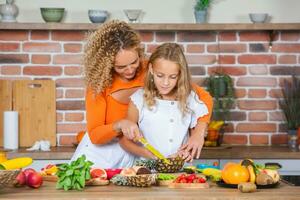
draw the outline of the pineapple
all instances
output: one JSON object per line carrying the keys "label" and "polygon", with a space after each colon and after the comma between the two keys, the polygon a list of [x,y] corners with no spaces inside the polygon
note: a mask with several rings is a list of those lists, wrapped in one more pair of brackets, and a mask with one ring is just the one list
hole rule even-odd
{"label": "pineapple", "polygon": [[180,157],[176,157],[174,158],[167,158],[170,162],[170,164],[168,164],[163,160],[161,159],[157,160],[155,168],[156,171],[160,173],[173,173],[177,172],[181,170],[184,164],[184,160]]}
{"label": "pineapple", "polygon": [[142,160],[136,160],[134,164],[134,166],[143,166],[151,170],[154,170],[157,163],[157,161],[153,159],[144,160],[144,159]]}
{"label": "pineapple", "polygon": [[127,186],[144,187],[148,187],[155,183],[156,177],[154,174],[146,174],[144,175],[126,176],[118,175],[114,176],[111,180],[112,183],[116,185]]}

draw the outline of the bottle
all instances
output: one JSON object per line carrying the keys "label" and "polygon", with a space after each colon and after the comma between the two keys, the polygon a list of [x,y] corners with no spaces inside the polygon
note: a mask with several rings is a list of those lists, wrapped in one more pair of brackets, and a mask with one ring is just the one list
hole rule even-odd
{"label": "bottle", "polygon": [[14,0],[6,0],[6,4],[2,4],[0,5],[0,9],[1,21],[4,22],[16,22],[16,18],[18,14],[18,7],[14,4]]}

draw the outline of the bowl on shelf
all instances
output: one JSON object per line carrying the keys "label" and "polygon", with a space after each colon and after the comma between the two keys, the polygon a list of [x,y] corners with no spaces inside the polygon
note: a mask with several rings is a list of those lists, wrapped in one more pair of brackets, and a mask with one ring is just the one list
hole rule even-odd
{"label": "bowl on shelf", "polygon": [[108,15],[108,11],[104,10],[93,9],[89,9],[88,12],[88,16],[91,22],[94,23],[101,23],[105,22],[106,18],[107,20]]}
{"label": "bowl on shelf", "polygon": [[42,17],[43,18],[45,22],[61,22],[61,21],[63,17],[65,12],[65,8],[40,8]]}
{"label": "bowl on shelf", "polygon": [[249,14],[250,20],[254,23],[262,23],[266,22],[268,18],[268,14],[266,13],[251,13]]}
{"label": "bowl on shelf", "polygon": [[142,10],[140,9],[124,9],[124,12],[127,17],[129,21],[129,22],[133,23],[137,23],[138,22],[140,17],[142,13]]}

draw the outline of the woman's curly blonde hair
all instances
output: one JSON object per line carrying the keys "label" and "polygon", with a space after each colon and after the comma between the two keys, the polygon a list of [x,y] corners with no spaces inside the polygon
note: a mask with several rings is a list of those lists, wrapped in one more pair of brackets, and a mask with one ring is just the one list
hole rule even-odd
{"label": "woman's curly blonde hair", "polygon": [[101,92],[106,88],[110,86],[113,80],[113,69],[115,61],[116,54],[122,49],[136,49],[140,57],[142,57],[143,50],[141,47],[141,40],[137,32],[136,32],[125,22],[114,20],[104,24],[97,30],[90,35],[88,39],[85,47],[84,56],[84,75],[87,86],[89,87],[97,94]]}
{"label": "woman's curly blonde hair", "polygon": [[[183,52],[181,48],[178,44],[174,43],[164,43],[157,48],[150,57],[148,64],[154,65],[155,62],[159,59],[163,59],[174,62],[178,65],[179,69],[179,76],[176,85],[174,89],[179,103],[179,107],[183,116],[187,113],[191,111],[188,107],[187,102],[188,97],[192,90],[191,82],[191,78],[186,59]],[[155,105],[155,97],[161,97],[154,83],[153,76],[149,69],[145,77],[144,94],[144,99],[148,108],[150,108]]]}

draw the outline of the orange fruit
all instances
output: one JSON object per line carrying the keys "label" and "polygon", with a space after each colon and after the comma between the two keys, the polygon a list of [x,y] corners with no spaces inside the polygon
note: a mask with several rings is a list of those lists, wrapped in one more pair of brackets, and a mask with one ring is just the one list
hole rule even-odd
{"label": "orange fruit", "polygon": [[223,179],[225,183],[230,184],[238,184],[242,182],[248,182],[250,177],[250,175],[248,170],[246,167],[239,164],[229,163],[231,164],[229,164],[223,168],[222,173],[222,179]]}
{"label": "orange fruit", "polygon": [[90,172],[92,178],[96,178],[107,179],[107,174],[105,170],[100,168],[93,168],[95,169],[91,169]]}
{"label": "orange fruit", "polygon": [[76,138],[76,142],[79,144],[83,137],[85,133],[85,131],[81,131],[77,133]]}

